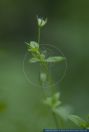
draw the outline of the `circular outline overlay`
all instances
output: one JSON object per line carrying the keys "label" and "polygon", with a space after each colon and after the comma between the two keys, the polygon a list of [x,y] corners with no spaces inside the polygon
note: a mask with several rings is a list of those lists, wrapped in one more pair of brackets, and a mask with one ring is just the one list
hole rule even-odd
{"label": "circular outline overlay", "polygon": [[[28,54],[27,52],[24,56],[22,64],[23,65],[22,69],[23,67],[23,72],[25,77],[28,82],[34,86],[39,87],[37,86],[41,87],[39,83],[39,85],[35,84],[30,80],[25,71],[25,63],[24,63],[26,58]],[[67,58],[65,61],[65,68],[62,76],[60,80],[59,78],[59,81],[57,81],[53,84],[49,86],[55,86],[64,79],[66,73],[67,67]],[[57,50],[58,50],[59,54],[60,52],[62,56],[66,58],[62,51],[53,45],[47,44],[40,44],[42,47],[42,45],[46,45],[47,47],[47,45]]]}

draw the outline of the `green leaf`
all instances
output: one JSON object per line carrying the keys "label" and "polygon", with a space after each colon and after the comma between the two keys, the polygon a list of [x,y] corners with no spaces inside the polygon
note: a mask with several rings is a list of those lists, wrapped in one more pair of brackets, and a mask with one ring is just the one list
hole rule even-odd
{"label": "green leaf", "polygon": [[65,60],[65,57],[59,56],[55,56],[53,57],[49,57],[45,60],[48,62],[52,62],[55,63],[56,62],[60,62]]}
{"label": "green leaf", "polygon": [[[37,56],[38,58],[35,57],[30,59],[29,61],[30,63],[41,62],[45,62],[45,55],[43,54],[39,54],[39,56]],[[37,51],[37,53],[38,53],[38,52]],[[34,55],[34,54],[33,53],[33,55]]]}
{"label": "green leaf", "polygon": [[54,108],[58,107],[61,103],[60,99],[59,101],[60,95],[60,93],[58,91],[57,93],[53,95],[52,99],[52,103],[53,107]]}
{"label": "green leaf", "polygon": [[86,123],[83,119],[76,115],[71,115],[70,114],[69,119],[78,126],[84,126]]}
{"label": "green leaf", "polygon": [[48,105],[53,109],[58,107],[61,103],[60,99],[59,101],[60,93],[57,93],[55,94],[51,97],[47,97],[44,101],[44,103]]}
{"label": "green leaf", "polygon": [[37,58],[32,58],[28,61],[31,63],[34,63],[39,62],[39,59]]}
{"label": "green leaf", "polygon": [[33,48],[39,48],[39,44],[37,42],[33,41],[30,42],[30,47]]}
{"label": "green leaf", "polygon": [[40,59],[44,61],[45,61],[45,55],[44,54],[40,54]]}
{"label": "green leaf", "polygon": [[60,116],[63,120],[67,121],[71,112],[71,108],[68,106],[63,106],[59,107],[53,110],[55,113],[59,115],[59,118]]}

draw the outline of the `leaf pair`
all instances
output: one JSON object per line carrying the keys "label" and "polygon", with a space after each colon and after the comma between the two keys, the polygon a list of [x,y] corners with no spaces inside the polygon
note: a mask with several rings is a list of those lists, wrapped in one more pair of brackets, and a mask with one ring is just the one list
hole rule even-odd
{"label": "leaf pair", "polygon": [[42,53],[40,53],[39,48],[39,44],[37,42],[33,41],[29,42],[31,43],[26,43],[28,46],[28,51],[32,53],[36,53],[35,57],[34,55],[33,58],[31,58],[29,62],[31,63],[42,62],[54,63],[64,61],[65,59],[65,57],[59,56],[55,56],[49,57],[46,59],[44,54]]}
{"label": "leaf pair", "polygon": [[[65,60],[65,57],[59,56],[55,56],[53,57],[48,57],[46,60],[44,57],[43,62],[53,63],[60,62]],[[31,58],[30,61],[32,63],[40,62],[43,61],[37,58]]]}
{"label": "leaf pair", "polygon": [[63,120],[66,121],[70,120],[71,121],[78,126],[84,128],[89,128],[89,123],[88,123],[84,120],[78,116],[76,115],[71,114],[71,110],[72,112],[71,107],[67,106],[61,106],[61,101],[59,100],[60,98],[60,94],[58,91],[57,93],[52,96],[53,97],[48,97],[44,100],[44,104],[45,104],[51,107],[52,111],[56,114],[60,116],[59,117]]}
{"label": "leaf pair", "polygon": [[74,115],[70,115],[69,117],[69,121],[70,120],[75,124],[80,127],[85,128],[86,128],[86,121],[79,117],[80,116]]}

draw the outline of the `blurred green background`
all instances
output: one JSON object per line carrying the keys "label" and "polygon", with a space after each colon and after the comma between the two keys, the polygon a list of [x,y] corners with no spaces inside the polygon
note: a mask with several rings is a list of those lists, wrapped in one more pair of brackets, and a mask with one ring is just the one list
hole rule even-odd
{"label": "blurred green background", "polygon": [[[42,36],[41,43],[49,43],[61,49],[67,58],[68,65],[66,74],[64,79],[57,86],[61,92],[61,98],[64,103],[69,105],[73,107],[75,114],[81,115],[81,117],[86,117],[89,112],[89,0],[46,0],[22,0],[24,1],[18,0],[0,0],[0,132],[37,132],[42,131],[42,128],[56,128],[50,112],[50,110],[48,114],[48,109],[41,105],[42,94],[42,90],[40,87],[36,87],[30,84],[26,79],[23,72],[23,59],[26,52],[27,51],[25,41],[37,40],[37,27],[36,16],[42,16],[48,18],[48,23],[42,32]],[[29,68],[31,76],[33,73],[32,69]],[[65,127],[77,127],[72,125],[70,126]]]}

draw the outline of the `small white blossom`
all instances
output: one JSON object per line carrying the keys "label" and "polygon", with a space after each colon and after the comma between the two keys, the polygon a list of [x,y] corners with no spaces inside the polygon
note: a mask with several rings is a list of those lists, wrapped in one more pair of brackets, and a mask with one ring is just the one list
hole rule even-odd
{"label": "small white blossom", "polygon": [[37,18],[39,28],[40,27],[41,27],[45,26],[47,22],[47,17],[44,21],[43,18]]}

